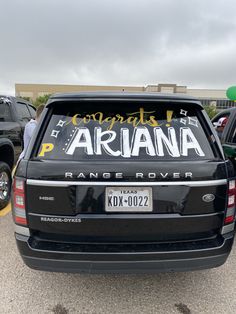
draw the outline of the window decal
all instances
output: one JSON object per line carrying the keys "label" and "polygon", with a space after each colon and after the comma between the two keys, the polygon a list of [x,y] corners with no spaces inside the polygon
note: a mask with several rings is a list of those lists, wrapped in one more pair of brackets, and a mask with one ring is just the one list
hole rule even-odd
{"label": "window decal", "polygon": [[54,149],[54,145],[51,143],[43,143],[41,146],[41,150],[38,156],[40,157],[44,157],[46,155],[44,154],[50,152]]}
{"label": "window decal", "polygon": [[183,109],[178,110],[177,114],[178,118],[177,120],[174,110],[166,110],[165,119],[158,120],[157,112],[145,110],[142,106],[138,111],[124,114],[115,113],[109,116],[100,111],[84,114],[77,113],[70,116],[56,116],[50,126],[45,137],[46,143],[42,143],[40,148],[39,157],[48,157],[55,149],[62,158],[69,159],[69,156],[73,156],[79,152],[80,155],[91,156],[104,156],[128,158],[144,156],[161,157],[168,155],[169,157],[176,158],[183,156],[188,157],[190,152],[196,156],[204,157],[205,153],[198,140],[193,129],[200,127],[197,118],[188,116],[188,111]]}

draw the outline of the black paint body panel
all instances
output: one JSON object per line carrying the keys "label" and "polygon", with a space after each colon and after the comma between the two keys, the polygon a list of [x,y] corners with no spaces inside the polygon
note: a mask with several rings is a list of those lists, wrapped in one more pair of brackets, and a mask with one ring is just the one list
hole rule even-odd
{"label": "black paint body panel", "polygon": [[[41,135],[40,131],[46,123],[50,111],[59,101],[59,106],[65,101],[93,101],[105,99],[138,101],[144,100],[180,102],[182,96],[160,96],[149,94],[122,94],[99,94],[57,95],[50,99],[38,128],[31,142],[25,158],[18,167],[16,176],[26,180],[25,190],[28,226],[30,233],[29,238],[16,234],[18,248],[26,264],[32,268],[57,271],[125,271],[165,271],[199,269],[218,266],[224,263],[231,249],[233,241],[233,233],[225,235],[221,234],[227,203],[228,180],[234,176],[232,164],[224,159],[218,140],[214,141],[216,157],[211,160],[173,161],[90,161],[40,160],[34,156]],[[105,188],[111,186],[113,182],[121,182],[121,186],[142,186],[142,182],[152,188],[153,204],[153,211],[144,213],[105,212]],[[35,185],[27,180],[48,181],[56,185],[60,182],[66,186]],[[181,101],[191,103],[202,111],[199,101],[184,96]],[[210,135],[215,133],[207,117],[205,123]],[[99,173],[95,180],[90,177],[90,173]],[[156,178],[149,178],[149,173],[156,173]],[[87,198],[88,192],[92,188],[92,198]],[[211,195],[211,200],[207,203],[205,195]],[[123,173],[121,178],[116,177],[116,173]],[[71,172],[72,176],[65,176],[65,172]],[[192,186],[190,182],[197,182],[197,186]],[[105,178],[102,173],[110,173]],[[209,186],[203,183],[209,181]],[[143,173],[142,177],[136,173]],[[221,179],[222,183],[216,184]],[[186,175],[191,172],[192,176]],[[83,185],[78,184],[82,181]]]}

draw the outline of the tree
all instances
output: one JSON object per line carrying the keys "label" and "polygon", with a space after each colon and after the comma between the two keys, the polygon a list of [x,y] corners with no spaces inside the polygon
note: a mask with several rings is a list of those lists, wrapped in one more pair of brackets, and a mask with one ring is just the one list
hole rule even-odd
{"label": "tree", "polygon": [[32,102],[32,99],[29,97],[25,97],[19,96],[19,98],[21,98],[27,101]]}
{"label": "tree", "polygon": [[39,105],[43,104],[47,104],[46,103],[51,95],[52,94],[46,94],[42,96],[38,96],[34,102],[33,101],[33,105],[37,108]]}
{"label": "tree", "polygon": [[207,105],[205,106],[204,107],[205,111],[206,111],[210,119],[211,119],[217,114],[217,110],[215,105]]}

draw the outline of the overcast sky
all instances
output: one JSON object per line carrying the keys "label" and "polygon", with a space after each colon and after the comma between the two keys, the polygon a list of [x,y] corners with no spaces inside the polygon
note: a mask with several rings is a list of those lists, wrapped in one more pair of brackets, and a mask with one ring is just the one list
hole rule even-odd
{"label": "overcast sky", "polygon": [[14,83],[70,84],[95,85],[143,85],[163,83],[174,83],[194,88],[226,88],[232,85],[236,85],[236,0],[126,0],[24,0],[0,0],[0,93],[14,94]]}

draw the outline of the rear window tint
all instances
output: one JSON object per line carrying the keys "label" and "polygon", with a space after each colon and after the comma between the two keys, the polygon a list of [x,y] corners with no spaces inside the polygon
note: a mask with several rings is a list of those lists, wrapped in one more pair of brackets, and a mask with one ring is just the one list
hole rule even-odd
{"label": "rear window tint", "polygon": [[93,160],[122,160],[126,161],[133,160],[180,160],[209,159],[215,158],[206,135],[198,117],[200,113],[194,105],[188,104],[159,103],[119,102],[105,102],[95,102],[91,103],[85,102],[55,104],[54,108],[41,142],[37,155],[39,159],[84,161]]}

